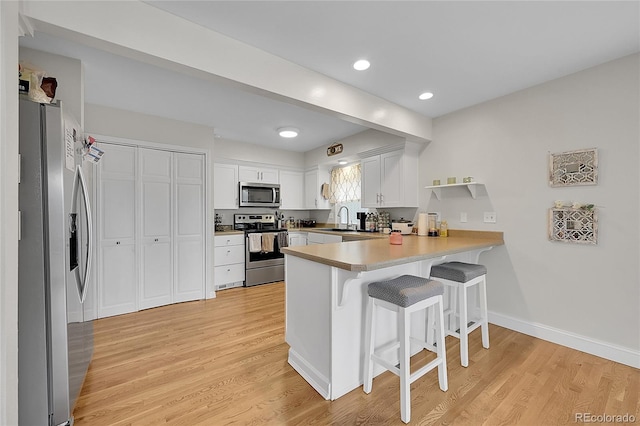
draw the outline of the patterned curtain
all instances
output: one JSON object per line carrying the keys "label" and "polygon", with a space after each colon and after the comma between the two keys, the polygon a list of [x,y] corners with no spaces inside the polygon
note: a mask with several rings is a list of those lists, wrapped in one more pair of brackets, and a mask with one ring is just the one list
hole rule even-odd
{"label": "patterned curtain", "polygon": [[331,172],[330,198],[330,202],[334,204],[339,203],[343,203],[355,201],[359,201],[361,197],[361,164],[356,164],[350,166],[338,168],[334,168]]}

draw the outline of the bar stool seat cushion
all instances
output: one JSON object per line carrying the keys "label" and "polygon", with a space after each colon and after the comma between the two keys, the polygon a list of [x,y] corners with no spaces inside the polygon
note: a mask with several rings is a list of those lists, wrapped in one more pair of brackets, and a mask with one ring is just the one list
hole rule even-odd
{"label": "bar stool seat cushion", "polygon": [[431,277],[440,278],[462,283],[465,283],[475,278],[487,274],[487,268],[483,265],[465,263],[461,262],[453,261],[434,266],[431,269]]}
{"label": "bar stool seat cushion", "polygon": [[384,281],[374,282],[368,285],[368,295],[374,298],[386,301],[401,307],[405,308],[428,298],[444,294],[444,285],[437,281],[411,275],[404,275],[390,280]]}

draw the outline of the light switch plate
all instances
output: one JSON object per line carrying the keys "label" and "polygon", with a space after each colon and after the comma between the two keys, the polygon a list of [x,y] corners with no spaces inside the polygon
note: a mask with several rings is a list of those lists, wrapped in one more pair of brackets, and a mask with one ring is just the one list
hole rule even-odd
{"label": "light switch plate", "polygon": [[468,221],[467,212],[461,212],[460,215],[460,222],[462,223],[466,223]]}
{"label": "light switch plate", "polygon": [[497,221],[497,219],[496,212],[484,212],[484,222],[487,223],[496,223]]}

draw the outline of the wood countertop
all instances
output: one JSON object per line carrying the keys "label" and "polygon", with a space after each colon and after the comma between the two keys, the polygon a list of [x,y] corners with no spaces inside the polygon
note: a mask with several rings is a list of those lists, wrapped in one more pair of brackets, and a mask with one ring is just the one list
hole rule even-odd
{"label": "wood countertop", "polygon": [[486,248],[504,244],[502,232],[456,230],[449,230],[450,236],[445,238],[410,235],[403,235],[403,245],[391,245],[388,237],[338,243],[290,247],[281,249],[285,254],[302,258],[324,264],[355,272],[375,270],[397,265],[478,249]]}
{"label": "wood countertop", "polygon": [[226,231],[215,231],[214,234],[216,236],[237,235],[241,235],[244,234],[244,231],[238,230],[228,230]]}

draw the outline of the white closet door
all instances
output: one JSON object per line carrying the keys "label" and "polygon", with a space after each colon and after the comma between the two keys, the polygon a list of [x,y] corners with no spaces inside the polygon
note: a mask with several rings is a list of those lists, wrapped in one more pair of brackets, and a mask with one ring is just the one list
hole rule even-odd
{"label": "white closet door", "polygon": [[139,309],[145,309],[172,303],[172,284],[173,280],[172,255],[172,213],[171,209],[172,199],[172,152],[140,148],[138,153],[139,160],[140,226],[139,244],[140,250],[140,290]]}
{"label": "white closet door", "polygon": [[98,287],[98,317],[104,317],[137,311],[137,281],[135,234],[136,192],[136,148],[109,144],[108,153],[99,164],[99,178],[98,195],[99,199],[98,220],[99,244]]}
{"label": "white closet door", "polygon": [[175,204],[174,257],[175,261],[174,282],[174,302],[202,299],[205,297],[205,216],[204,194],[205,172],[204,156],[199,154],[174,153],[174,176]]}

